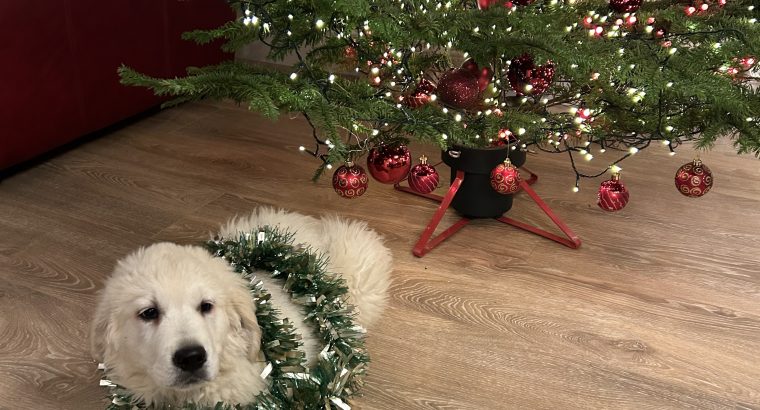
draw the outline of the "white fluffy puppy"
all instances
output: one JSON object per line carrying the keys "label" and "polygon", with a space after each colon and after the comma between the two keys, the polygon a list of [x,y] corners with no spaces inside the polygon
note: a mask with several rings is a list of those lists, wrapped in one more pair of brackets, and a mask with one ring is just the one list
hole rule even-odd
{"label": "white fluffy puppy", "polygon": [[[255,314],[255,308],[245,282],[223,259],[213,257],[201,247],[159,243],[136,251],[119,262],[101,293],[91,334],[92,351],[95,358],[106,364],[108,377],[148,403],[179,404],[189,401],[204,405],[213,405],[220,401],[243,404],[252,402],[258,393],[269,387],[260,376],[265,364],[260,349],[261,335]],[[259,226],[278,226],[293,233],[295,244],[305,244],[329,257],[328,270],[342,274],[349,288],[350,302],[357,307],[359,324],[367,327],[379,317],[385,306],[392,257],[378,235],[363,223],[328,216],[321,219],[269,208],[259,208],[247,217],[233,219],[223,227],[220,233],[223,237],[234,238]],[[265,288],[272,293],[272,303],[287,317],[293,321],[297,332],[304,336],[304,349],[309,360],[315,357],[321,346],[313,331],[303,320],[304,314],[277,282],[263,272],[257,276],[265,282]]]}

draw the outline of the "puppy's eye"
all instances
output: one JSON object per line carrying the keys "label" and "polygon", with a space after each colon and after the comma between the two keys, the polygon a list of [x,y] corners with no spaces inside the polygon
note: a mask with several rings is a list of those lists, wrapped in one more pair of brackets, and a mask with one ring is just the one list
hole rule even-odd
{"label": "puppy's eye", "polygon": [[154,307],[150,307],[139,312],[138,316],[143,320],[146,321],[150,321],[157,320],[159,316],[159,311],[158,309]]}
{"label": "puppy's eye", "polygon": [[211,302],[205,301],[201,303],[199,307],[199,311],[203,314],[210,313],[213,309],[213,305]]}

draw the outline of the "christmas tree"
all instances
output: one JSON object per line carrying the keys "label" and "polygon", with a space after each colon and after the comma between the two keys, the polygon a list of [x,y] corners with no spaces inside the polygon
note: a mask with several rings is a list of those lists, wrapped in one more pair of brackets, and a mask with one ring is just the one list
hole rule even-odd
{"label": "christmas tree", "polygon": [[[673,153],[680,144],[691,141],[697,149],[709,149],[719,137],[731,138],[738,152],[760,155],[760,95],[753,78],[760,46],[758,10],[751,0],[596,0],[459,0],[265,0],[231,2],[239,17],[217,29],[185,33],[186,38],[204,44],[222,38],[226,50],[233,51],[254,41],[269,46],[269,58],[277,61],[292,54],[298,61],[289,73],[239,62],[189,69],[186,78],[156,79],[123,67],[119,70],[125,84],[150,87],[156,94],[177,96],[168,105],[205,98],[232,99],[270,118],[290,112],[302,113],[313,129],[314,148],[300,147],[321,160],[317,176],[327,169],[354,160],[378,145],[392,146],[414,140],[433,143],[444,149],[451,146],[478,147],[506,144],[509,148],[567,154],[578,181],[583,177],[595,177],[654,142],[663,142]],[[581,161],[598,162],[598,172],[584,173],[576,165]],[[620,151],[611,161],[593,161],[595,153]]]}

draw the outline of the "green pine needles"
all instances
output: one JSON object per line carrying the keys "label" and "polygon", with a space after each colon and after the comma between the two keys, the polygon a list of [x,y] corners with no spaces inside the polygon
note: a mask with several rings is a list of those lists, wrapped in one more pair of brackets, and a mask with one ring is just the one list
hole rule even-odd
{"label": "green pine needles", "polygon": [[[356,158],[377,144],[414,140],[433,143],[443,148],[459,145],[488,146],[506,129],[518,136],[521,148],[568,155],[577,178],[599,176],[610,166],[659,140],[673,152],[683,142],[693,142],[696,148],[709,149],[719,137],[731,138],[738,152],[760,156],[760,93],[756,84],[760,52],[760,4],[755,0],[611,0],[522,0],[507,3],[470,0],[265,0],[230,2],[239,17],[219,28],[185,33],[185,38],[201,43],[223,39],[225,50],[233,50],[256,41],[269,46],[269,58],[278,60],[294,55],[299,62],[287,73],[236,62],[189,70],[186,78],[156,79],[124,67],[119,70],[123,83],[151,88],[156,94],[176,96],[168,105],[207,98],[231,99],[274,119],[282,112],[302,112],[313,127],[314,147],[306,150],[322,160],[322,167]],[[436,83],[440,96],[448,70],[457,68],[466,57],[490,71],[474,105],[462,106],[448,99],[424,99],[424,104],[410,104],[422,79]],[[555,73],[546,77],[548,88],[532,82],[538,74],[536,67],[510,66],[525,55],[532,57],[537,67],[552,62]],[[620,151],[614,160],[597,160],[600,173],[581,173],[575,163],[581,157],[588,161],[607,151]]]}
{"label": "green pine needles", "polygon": [[[347,401],[360,387],[370,359],[364,347],[364,329],[353,323],[353,307],[346,302],[347,288],[342,278],[326,272],[323,258],[310,250],[292,243],[292,235],[265,226],[249,233],[241,233],[238,238],[217,238],[206,243],[206,247],[216,256],[224,259],[245,279],[250,281],[250,292],[256,303],[256,316],[262,332],[262,350],[271,367],[269,377],[271,384],[269,391],[260,394],[255,403],[244,405],[219,403],[211,409],[219,410],[348,409]],[[284,280],[284,289],[291,293],[292,300],[304,306],[308,314],[306,320],[316,328],[325,346],[313,368],[306,369],[304,353],[297,348],[302,343],[287,318],[281,318],[276,308],[269,303],[270,296],[254,276],[254,271],[269,271],[272,277]],[[124,410],[147,407],[120,386],[115,385],[109,410]],[[200,410],[206,408],[189,402],[183,410]],[[146,408],[157,409],[163,408],[154,406]]]}

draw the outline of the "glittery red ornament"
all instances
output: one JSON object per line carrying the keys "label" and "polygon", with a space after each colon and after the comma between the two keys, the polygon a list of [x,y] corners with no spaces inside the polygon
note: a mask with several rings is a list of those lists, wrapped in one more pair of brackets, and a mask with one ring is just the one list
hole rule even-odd
{"label": "glittery red ornament", "polygon": [[420,163],[411,168],[408,177],[408,181],[410,188],[419,193],[426,194],[431,192],[437,188],[440,178],[436,169],[431,165],[427,164],[427,157],[423,155],[420,159]]}
{"label": "glittery red ornament", "polygon": [[555,66],[553,62],[549,61],[545,64],[537,67],[534,63],[533,56],[528,54],[524,54],[521,56],[513,59],[509,67],[507,75],[511,86],[515,91],[518,96],[527,95],[535,95],[543,93],[548,88],[552,81],[555,73]]}
{"label": "glittery red ornament", "polygon": [[429,81],[425,79],[422,79],[411,94],[404,98],[404,103],[408,106],[412,108],[417,108],[423,106],[431,101],[431,95],[436,92],[436,87]]}
{"label": "glittery red ornament", "polygon": [[711,170],[698,159],[697,159],[680,167],[677,171],[675,177],[675,184],[679,192],[688,197],[700,197],[709,192],[713,184],[713,178]]}
{"label": "glittery red ornament", "polygon": [[370,150],[367,159],[367,165],[369,172],[375,180],[382,183],[389,184],[395,184],[406,178],[411,167],[411,156],[408,149],[404,144],[398,145],[381,145]]}
{"label": "glittery red ornament", "polygon": [[443,103],[452,107],[462,109],[472,109],[479,105],[482,101],[482,93],[488,85],[493,73],[489,67],[478,68],[477,64],[472,60],[467,60],[461,68],[448,71],[439,81],[437,89],[437,96]]}
{"label": "glittery red ornament", "polygon": [[598,206],[605,211],[618,211],[624,208],[628,202],[629,198],[629,193],[626,187],[620,180],[619,174],[614,173],[610,179],[601,183],[598,194]]}
{"label": "glittery red ornament", "polygon": [[491,171],[490,178],[491,187],[497,192],[504,195],[516,193],[520,188],[521,178],[518,169],[511,164],[511,163],[508,157],[503,163],[498,165]]}
{"label": "glittery red ornament", "polygon": [[501,4],[507,8],[511,8],[515,4],[523,6],[526,6],[534,2],[536,0],[477,0],[478,9],[485,10],[495,5]]}
{"label": "glittery red ornament", "polygon": [[346,164],[341,166],[334,172],[332,181],[334,189],[341,197],[349,199],[355,198],[363,195],[366,191],[368,183],[368,176],[362,167],[351,162],[347,162]]}
{"label": "glittery red ornament", "polygon": [[631,13],[637,11],[640,7],[642,3],[642,0],[610,0],[609,3],[610,8],[619,13]]}

